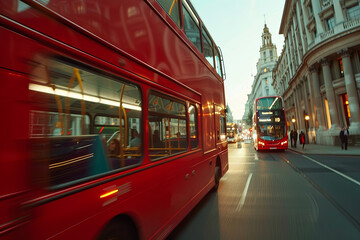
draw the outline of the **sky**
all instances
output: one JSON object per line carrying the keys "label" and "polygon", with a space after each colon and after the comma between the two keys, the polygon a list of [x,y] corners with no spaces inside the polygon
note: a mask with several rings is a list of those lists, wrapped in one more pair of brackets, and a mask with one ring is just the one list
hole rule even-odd
{"label": "sky", "polygon": [[261,34],[262,35],[265,22],[272,36],[272,42],[277,46],[277,55],[280,56],[284,43],[284,37],[279,32],[285,0],[190,0],[217,45],[221,48],[224,59],[226,72],[225,89],[226,101],[229,106],[235,120],[242,119],[245,109],[245,105],[247,101],[247,95],[251,93],[251,86],[257,71],[256,64],[260,57],[260,48],[262,44]]}

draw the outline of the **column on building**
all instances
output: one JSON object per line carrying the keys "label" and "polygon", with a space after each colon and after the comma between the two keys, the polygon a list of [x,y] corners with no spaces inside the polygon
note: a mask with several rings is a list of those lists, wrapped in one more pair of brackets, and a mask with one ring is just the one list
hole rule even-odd
{"label": "column on building", "polygon": [[297,119],[295,106],[294,95],[294,91],[292,91],[290,96],[289,97],[289,105],[290,105],[289,109],[291,109],[290,112],[291,113],[289,117],[291,124],[291,128],[293,129],[297,129],[297,125],[296,127],[297,122],[293,123],[292,120],[294,117],[295,121]]}
{"label": "column on building", "polygon": [[301,62],[299,53],[298,48],[299,45],[297,36],[296,27],[297,24],[296,19],[296,14],[294,11],[292,15],[291,27],[292,43],[294,59],[293,65],[294,69],[294,72],[296,72],[296,70],[300,64],[300,62]]}
{"label": "column on building", "polygon": [[321,8],[319,0],[311,0],[312,3],[313,13],[315,19],[317,31],[318,35],[319,34],[324,32],[324,28],[321,20],[319,16],[320,11],[321,13]]}
{"label": "column on building", "polygon": [[[306,79],[303,79],[301,84],[302,84],[303,93],[304,97],[304,102],[305,110],[306,114],[310,117],[311,116],[310,109],[308,101],[308,96],[306,84]],[[308,121],[309,125],[309,128],[312,127],[312,124],[310,120],[311,119],[307,120],[304,121]],[[305,119],[305,116],[304,117]]]}
{"label": "column on building", "polygon": [[299,3],[301,6],[303,14],[303,16],[305,27],[306,36],[307,42],[308,43],[307,45],[311,42],[311,35],[307,27],[306,26],[307,26],[309,22],[308,17],[304,16],[306,15],[305,12],[304,4],[300,3]]}
{"label": "column on building", "polygon": [[297,86],[297,95],[299,108],[298,113],[299,111],[299,122],[300,128],[301,130],[305,130],[305,118],[303,108],[301,102],[302,100],[305,101],[305,96],[303,96],[303,92],[302,88],[303,86],[301,80]]}
{"label": "column on building", "polygon": [[333,1],[334,10],[335,14],[335,19],[336,23],[341,23],[345,21],[345,20],[342,8],[340,4],[340,1]]}
{"label": "column on building", "polygon": [[337,105],[333,86],[331,73],[329,61],[326,59],[322,59],[321,62],[322,67],[323,71],[324,80],[325,84],[326,94],[328,102],[329,109],[331,121],[331,129],[335,131],[335,130],[338,131],[340,126],[339,117]]}
{"label": "column on building", "polygon": [[293,91],[294,92],[295,108],[296,114],[297,130],[302,129],[303,129],[302,119],[301,115],[302,117],[301,111],[302,113],[300,106],[300,102],[299,89],[297,85],[296,85]]}
{"label": "column on building", "polygon": [[351,134],[360,134],[360,108],[359,97],[357,91],[357,86],[351,62],[350,55],[348,49],[343,49],[340,53],[343,62],[344,78],[349,104],[350,114],[351,115],[350,120],[350,126],[349,131],[351,131]]}
{"label": "column on building", "polygon": [[322,112],[323,107],[320,90],[320,85],[318,72],[317,67],[313,66],[311,66],[309,70],[310,70],[311,74],[311,79],[313,87],[314,92],[315,104],[317,117],[319,125],[319,130],[321,130],[325,129],[325,123],[323,111]]}
{"label": "column on building", "polygon": [[301,4],[299,0],[296,4],[296,9],[298,24],[299,32],[302,44],[302,51],[301,58],[305,53],[305,45],[304,38],[302,30],[304,28],[303,23],[301,20],[301,16],[300,14],[301,10],[301,6],[300,6]]}
{"label": "column on building", "polygon": [[289,71],[287,72],[291,75],[289,76],[293,76],[293,72],[290,64],[292,60],[291,61],[290,49],[289,51],[290,47],[290,46],[289,42],[290,43],[288,39],[289,37],[289,33],[286,37],[285,35],[285,42],[288,42],[286,43],[285,44],[287,53],[286,55],[287,59],[287,63]]}
{"label": "column on building", "polygon": [[[307,77],[306,75],[305,84],[306,94],[308,94],[310,102],[309,109],[309,114],[310,118],[309,123],[311,129],[315,129],[315,118],[314,103],[312,90],[311,83],[308,75]],[[308,88],[308,92],[307,90]]]}

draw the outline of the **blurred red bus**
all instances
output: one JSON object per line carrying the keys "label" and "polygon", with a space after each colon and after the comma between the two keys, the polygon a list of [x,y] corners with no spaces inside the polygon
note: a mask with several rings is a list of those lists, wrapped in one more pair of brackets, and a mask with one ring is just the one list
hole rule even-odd
{"label": "blurred red bus", "polygon": [[288,149],[288,142],[286,121],[285,112],[283,101],[280,96],[270,96],[268,97],[262,97],[255,100],[255,110],[253,118],[253,138],[254,148],[257,150],[277,150],[275,149],[283,150]]}
{"label": "blurred red bus", "polygon": [[157,0],[108,1],[100,0],[77,1],[67,0],[0,0],[0,85],[1,136],[0,155],[0,239],[9,239],[80,239],[164,239],[201,199],[213,188],[217,189],[220,179],[228,170],[228,154],[226,136],[224,85],[222,57],[219,50],[190,2],[186,0],[173,1]]}

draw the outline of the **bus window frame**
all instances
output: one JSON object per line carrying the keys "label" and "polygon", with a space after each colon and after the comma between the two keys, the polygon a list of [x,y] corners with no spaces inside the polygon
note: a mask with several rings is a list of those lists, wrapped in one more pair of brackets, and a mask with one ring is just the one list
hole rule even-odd
{"label": "bus window frame", "polygon": [[[149,105],[148,103],[146,111],[147,111],[147,119],[148,121],[150,115],[163,118],[164,117],[185,120],[186,124],[186,132],[187,136],[186,137],[187,145],[186,150],[160,157],[152,159],[150,156],[150,153],[148,153],[148,157],[150,162],[156,162],[161,160],[168,159],[180,154],[189,154],[190,151],[192,151],[190,147],[189,130],[190,132],[189,125],[188,105],[188,101],[185,100],[174,96],[174,95],[167,93],[151,88],[149,90],[147,95],[148,97],[147,101],[149,102],[150,100],[150,96],[153,95],[166,99],[182,104],[185,108],[185,111],[184,116],[180,116],[172,114],[162,113],[151,111],[149,111]],[[148,152],[150,147],[148,145]],[[193,150],[198,150],[199,148],[195,149]],[[149,135],[150,137],[150,133],[149,131]]]}
{"label": "bus window frame", "polygon": [[182,14],[181,1],[177,0],[173,0],[173,1],[177,1],[178,8],[179,20],[179,25],[175,22],[173,18],[167,13],[165,9],[162,5],[158,0],[155,0],[155,1],[161,8],[172,21],[179,29],[183,29],[183,21]]}
{"label": "bus window frame", "polygon": [[[120,84],[129,85],[134,87],[138,90],[141,103],[141,120],[140,129],[141,133],[139,134],[141,141],[140,151],[141,155],[140,159],[138,163],[114,169],[110,169],[104,172],[93,175],[91,175],[64,183],[52,185],[48,178],[50,172],[48,170],[44,173],[39,174],[35,179],[35,181],[39,181],[39,179],[45,179],[46,182],[41,183],[41,187],[46,191],[56,191],[64,189],[67,189],[80,184],[86,184],[91,181],[98,180],[102,178],[111,176],[120,172],[126,171],[130,169],[135,169],[140,166],[145,162],[144,133],[145,116],[144,101],[144,92],[142,84],[135,80],[131,81],[131,79],[114,72],[95,67],[89,63],[82,62],[66,56],[52,55],[45,55],[46,65],[50,71],[51,69],[51,63],[56,62],[63,64],[69,67],[76,68],[101,77],[106,78],[110,81],[116,82]],[[83,138],[91,136],[99,136],[100,134],[95,133],[95,126],[100,126],[95,124],[95,118],[98,116],[114,117],[114,115],[106,114],[100,114],[89,112],[87,107],[84,115],[89,118],[89,133],[84,135],[65,135],[59,137],[76,138]],[[47,105],[39,108],[36,104],[29,113],[34,110],[37,111],[57,113],[59,110]],[[48,142],[51,137],[31,138],[29,138],[31,139],[39,139]],[[70,111],[70,114],[74,114],[81,115],[81,111],[78,110],[74,111]],[[32,173],[39,173],[37,169],[32,169]],[[36,81],[29,81],[29,83],[36,83]],[[37,161],[36,159],[32,159],[32,161]],[[106,156],[106,160],[108,160],[108,156]],[[32,71],[36,68],[32,68]],[[106,154],[105,149],[104,152]]]}

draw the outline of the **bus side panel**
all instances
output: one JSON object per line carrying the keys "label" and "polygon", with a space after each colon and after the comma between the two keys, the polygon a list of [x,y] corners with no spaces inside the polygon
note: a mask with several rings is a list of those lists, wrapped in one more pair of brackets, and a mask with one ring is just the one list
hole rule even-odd
{"label": "bus side panel", "polygon": [[[3,232],[6,237],[12,238],[10,234],[16,234],[14,230],[20,227],[28,221],[26,211],[20,208],[22,200],[23,202],[29,189],[28,174],[28,164],[23,160],[27,158],[28,148],[26,139],[28,122],[26,98],[27,94],[27,80],[21,74],[0,68],[0,124],[1,128],[0,135],[0,180],[2,184],[0,184],[0,238]],[[0,44],[0,52],[5,52],[6,44]]]}

